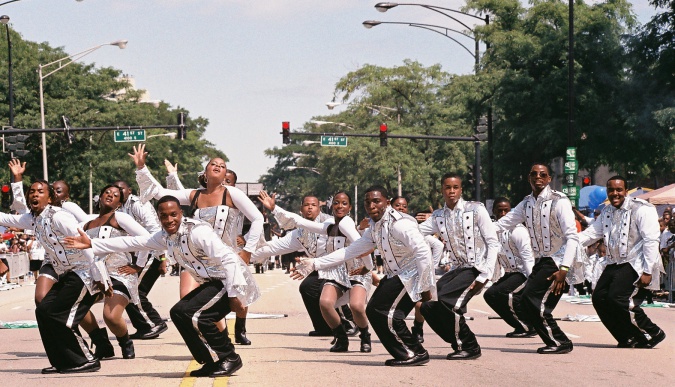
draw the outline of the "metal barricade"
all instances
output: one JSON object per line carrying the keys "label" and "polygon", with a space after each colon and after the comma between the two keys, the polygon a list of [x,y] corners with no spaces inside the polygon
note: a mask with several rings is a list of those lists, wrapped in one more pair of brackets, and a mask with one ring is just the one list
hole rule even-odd
{"label": "metal barricade", "polygon": [[30,270],[29,261],[29,255],[25,252],[20,252],[18,253],[8,253],[0,254],[0,258],[3,258],[7,260],[9,269],[11,277],[10,279],[14,279],[25,276]]}

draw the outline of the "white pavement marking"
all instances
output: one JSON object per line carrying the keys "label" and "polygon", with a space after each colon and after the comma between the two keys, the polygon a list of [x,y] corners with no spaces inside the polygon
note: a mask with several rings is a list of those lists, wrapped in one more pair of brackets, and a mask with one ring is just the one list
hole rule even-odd
{"label": "white pavement marking", "polygon": [[474,309],[470,309],[473,311],[484,314],[490,314],[490,312],[487,312],[482,310]]}

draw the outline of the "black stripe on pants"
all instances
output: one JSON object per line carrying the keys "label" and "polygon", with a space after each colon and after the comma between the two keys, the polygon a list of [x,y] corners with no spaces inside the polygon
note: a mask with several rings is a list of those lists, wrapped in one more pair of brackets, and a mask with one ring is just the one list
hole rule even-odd
{"label": "black stripe on pants", "polygon": [[560,299],[564,291],[556,296],[550,289],[553,280],[546,279],[559,270],[552,258],[548,257],[543,257],[535,264],[521,296],[521,308],[522,314],[521,319],[530,323],[547,346],[557,346],[570,341],[560,328],[552,316],[552,312]]}
{"label": "black stripe on pants", "polygon": [[310,318],[315,331],[323,334],[332,335],[332,330],[325,321],[320,309],[320,297],[325,281],[324,279],[319,278],[318,272],[314,271],[301,282],[299,289],[304,304]]}
{"label": "black stripe on pants", "polygon": [[466,323],[464,315],[468,301],[481,290],[468,290],[480,273],[474,268],[458,268],[443,275],[437,282],[438,301],[429,301],[422,304],[421,312],[430,327],[445,341],[451,344],[453,351],[475,349],[478,344],[475,336]]}
{"label": "black stripe on pants", "polygon": [[395,359],[402,360],[409,359],[416,353],[425,352],[424,348],[413,337],[405,322],[405,318],[415,306],[398,276],[390,278],[386,277],[382,278],[367,305],[366,312],[367,317],[374,331],[385,348]]}
{"label": "black stripe on pants", "polygon": [[35,312],[41,339],[51,365],[58,369],[77,367],[94,359],[84,339],[81,336],[78,325],[90,309],[97,297],[90,294],[79,276],[72,271],[59,276],[59,281],[55,283],[37,307]]}
{"label": "black stripe on pants", "polygon": [[509,325],[515,329],[521,331],[529,329],[527,323],[518,319],[517,314],[520,307],[520,299],[522,292],[515,292],[524,289],[523,285],[527,279],[525,275],[519,272],[510,272],[505,274],[485,292],[483,296],[487,304]]}
{"label": "black stripe on pants", "polygon": [[222,281],[215,280],[203,283],[197,288],[189,293],[170,309],[170,315],[174,324],[183,338],[195,360],[201,364],[218,362],[235,354],[234,347],[226,332],[220,332],[215,324],[226,316],[230,311],[229,300],[227,292]]}
{"label": "black stripe on pants", "polygon": [[159,268],[161,261],[157,259],[153,259],[150,265],[145,268],[141,273],[142,277],[139,283],[138,289],[141,306],[140,310],[137,304],[129,303],[125,309],[130,320],[135,329],[140,332],[146,332],[150,330],[155,326],[163,323],[162,318],[149,300],[148,295],[153,286],[160,275]]}
{"label": "black stripe on pants", "polygon": [[638,275],[629,263],[608,265],[604,270],[597,283],[592,296],[593,305],[604,325],[619,343],[624,343],[633,337],[640,342],[645,342],[658,333],[660,329],[647,316],[640,306],[650,291],[643,288],[637,288],[633,283],[638,279]]}

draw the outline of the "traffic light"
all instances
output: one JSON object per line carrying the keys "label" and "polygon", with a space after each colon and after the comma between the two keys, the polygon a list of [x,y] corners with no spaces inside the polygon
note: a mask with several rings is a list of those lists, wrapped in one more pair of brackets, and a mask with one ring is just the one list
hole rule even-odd
{"label": "traffic light", "polygon": [[10,197],[11,187],[7,184],[3,184],[1,188],[1,201],[0,205],[1,205],[3,209],[7,209],[8,210],[10,206]]}
{"label": "traffic light", "polygon": [[582,187],[586,187],[592,185],[592,180],[590,176],[587,175],[582,178]]}
{"label": "traffic light", "polygon": [[468,171],[466,175],[466,181],[470,187],[473,187],[475,184],[475,176],[474,165],[469,165],[468,167]]}
{"label": "traffic light", "polygon": [[380,141],[380,146],[383,147],[387,147],[387,139],[388,137],[387,132],[388,128],[386,123],[384,123],[380,125],[380,135],[379,133]]}
{"label": "traffic light", "polygon": [[283,121],[282,124],[282,140],[283,144],[289,144],[291,143],[290,134],[290,122],[288,121]]}
{"label": "traffic light", "polygon": [[18,134],[13,136],[9,135],[4,136],[4,147],[6,152],[10,152],[13,157],[22,157],[31,152],[25,149],[25,141],[28,139],[29,135]]}
{"label": "traffic light", "polygon": [[179,127],[177,130],[177,139],[183,141],[181,140],[185,140],[186,136],[186,129],[187,129],[185,125],[186,114],[182,112],[179,112],[177,116],[177,125],[178,123]]}
{"label": "traffic light", "polygon": [[72,143],[74,136],[70,131],[71,126],[70,124],[70,120],[67,116],[63,115],[62,117],[62,121],[64,126],[64,130],[69,144],[72,145]]}

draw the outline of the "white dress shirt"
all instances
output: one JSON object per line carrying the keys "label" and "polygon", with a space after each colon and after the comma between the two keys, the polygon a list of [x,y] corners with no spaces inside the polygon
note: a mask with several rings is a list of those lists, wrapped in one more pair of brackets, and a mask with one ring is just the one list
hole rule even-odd
{"label": "white dress shirt", "polygon": [[446,204],[442,209],[435,210],[431,216],[419,226],[420,232],[424,235],[440,234],[445,243],[446,250],[450,252],[450,256],[455,267],[475,267],[480,273],[475,281],[484,282],[492,278],[500,246],[495,227],[487,211],[482,203],[474,202],[468,202],[460,198],[454,209],[449,209]]}
{"label": "white dress shirt", "polygon": [[551,257],[557,265],[570,267],[574,263],[579,245],[575,219],[571,203],[563,193],[552,190],[548,185],[536,198],[531,194],[527,196],[516,207],[497,222],[498,226],[510,230],[514,229],[518,224],[525,223],[528,231],[533,252],[535,258]]}

